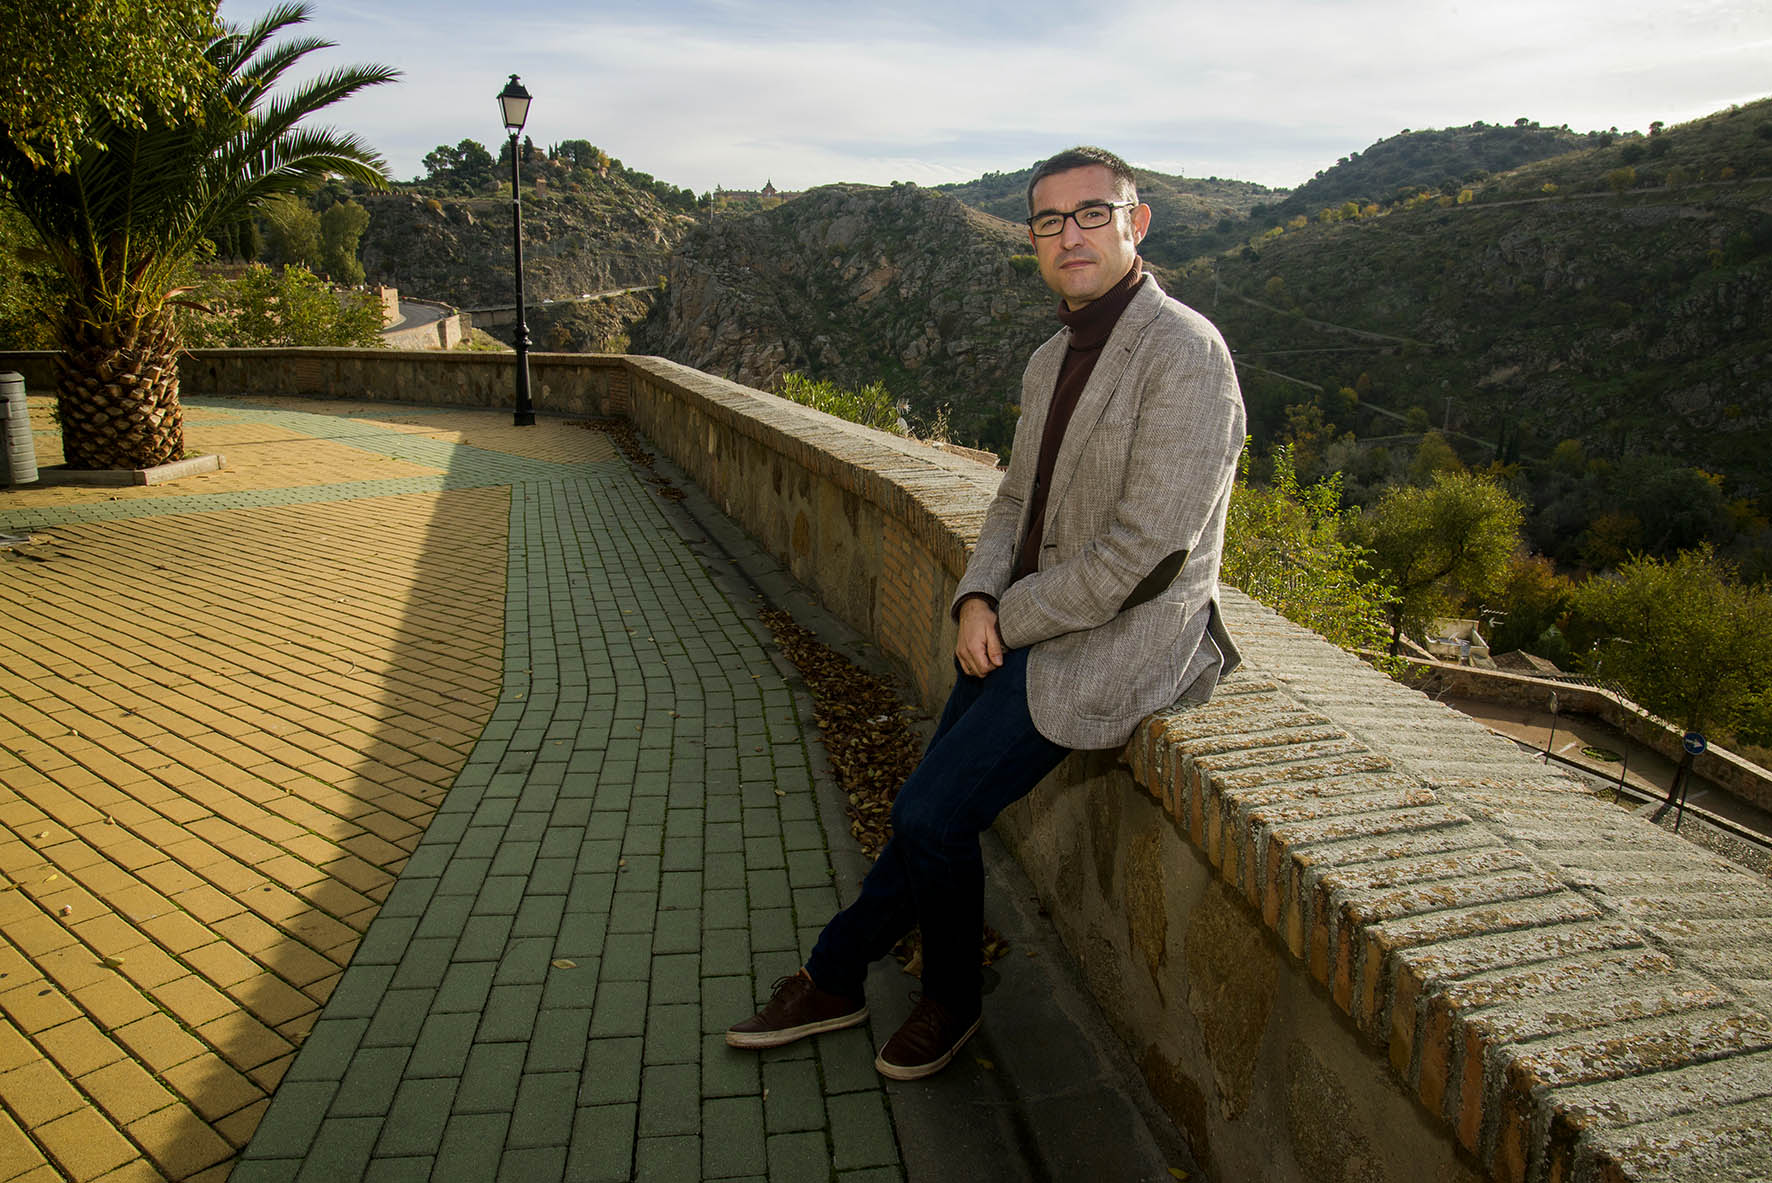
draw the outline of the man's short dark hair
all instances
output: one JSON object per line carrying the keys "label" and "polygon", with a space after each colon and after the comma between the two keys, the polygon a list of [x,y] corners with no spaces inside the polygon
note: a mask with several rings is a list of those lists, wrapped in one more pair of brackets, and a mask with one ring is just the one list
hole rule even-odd
{"label": "man's short dark hair", "polygon": [[1107,167],[1114,179],[1117,197],[1122,200],[1137,200],[1136,182],[1132,169],[1121,157],[1100,147],[1081,145],[1061,152],[1041,162],[1035,166],[1027,188],[1027,198],[1030,215],[1034,213],[1033,200],[1035,186],[1048,176],[1089,166]]}

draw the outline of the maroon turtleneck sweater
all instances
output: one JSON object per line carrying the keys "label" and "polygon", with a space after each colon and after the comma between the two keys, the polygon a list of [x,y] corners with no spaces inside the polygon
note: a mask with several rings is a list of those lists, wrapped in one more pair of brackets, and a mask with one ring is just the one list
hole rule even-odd
{"label": "maroon turtleneck sweater", "polygon": [[1073,312],[1061,299],[1057,316],[1072,331],[1044,426],[1034,481],[1030,495],[1029,526],[1018,552],[1011,584],[1038,569],[1038,565],[1048,494],[1056,458],[1078,402],[1111,333],[1143,281],[1142,258],[1136,257],[1126,275],[1110,291]]}

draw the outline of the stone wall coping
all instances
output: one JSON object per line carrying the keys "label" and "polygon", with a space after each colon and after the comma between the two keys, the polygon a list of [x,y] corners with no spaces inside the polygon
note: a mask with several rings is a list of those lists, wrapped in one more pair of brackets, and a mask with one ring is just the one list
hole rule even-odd
{"label": "stone wall coping", "polygon": [[1594,797],[1571,778],[1533,762],[1512,745],[1227,587],[1225,617],[1247,660],[1208,705],[1152,715],[1126,749],[1134,780],[1149,792],[1390,1065],[1395,1077],[1499,1180],[1772,1179],[1772,1139],[1740,1137],[1772,1108],[1772,883]]}

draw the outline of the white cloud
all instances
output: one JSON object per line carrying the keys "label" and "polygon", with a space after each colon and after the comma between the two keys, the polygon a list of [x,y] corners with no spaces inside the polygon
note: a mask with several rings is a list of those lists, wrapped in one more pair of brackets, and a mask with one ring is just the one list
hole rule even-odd
{"label": "white cloud", "polygon": [[[1772,56],[1772,6],[1743,0],[1613,0],[1409,0],[1251,0],[1235,5],[1142,0],[1081,15],[1074,5],[909,0],[893,8],[831,6],[803,0],[664,0],[646,7],[548,2],[520,11],[447,0],[417,8],[384,0],[322,3],[308,29],[341,44],[315,58],[321,67],[376,59],[404,70],[406,80],[336,107],[330,121],[362,134],[388,156],[396,177],[415,176],[429,148],[471,137],[493,147],[502,136],[494,96],[514,71],[536,97],[527,133],[539,144],[580,137],[669,182],[690,187],[799,187],[836,180],[939,182],[1024,167],[1042,154],[1077,141],[1102,142],[1147,165],[1291,186],[1342,156],[1403,129],[1525,118],[1584,129],[1678,121],[1766,94]],[[224,17],[247,20],[265,5],[229,0]]]}

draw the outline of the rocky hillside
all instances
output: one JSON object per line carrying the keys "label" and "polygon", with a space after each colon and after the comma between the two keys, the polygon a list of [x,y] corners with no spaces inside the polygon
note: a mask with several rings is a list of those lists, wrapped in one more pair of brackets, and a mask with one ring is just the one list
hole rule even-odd
{"label": "rocky hillside", "polygon": [[[1720,501],[1739,501],[1738,519],[1772,504],[1772,162],[1772,100],[1672,128],[1533,163],[1473,183],[1456,198],[1434,190],[1354,217],[1296,218],[1253,235],[1247,247],[1192,266],[1172,289],[1215,319],[1237,353],[1258,441],[1297,431],[1287,406],[1314,402],[1334,429],[1373,438],[1448,424],[1467,461],[1519,463],[1525,490],[1542,512],[1557,496],[1554,454],[1563,440],[1562,469],[1634,471],[1645,461],[1720,474]],[[1558,554],[1558,522],[1540,520],[1535,543]],[[1640,479],[1607,488],[1606,496],[1628,499],[1650,486]],[[1622,545],[1655,546],[1661,533],[1648,531]],[[1621,506],[1597,504],[1582,512],[1619,516]],[[1656,505],[1628,511],[1645,522]]]}
{"label": "rocky hillside", "polygon": [[[656,284],[670,253],[695,222],[690,216],[667,209],[653,194],[611,178],[608,183],[582,192],[532,194],[526,186],[522,205],[526,300],[558,299],[628,286]],[[393,285],[410,295],[446,301],[462,308],[509,304],[514,300],[511,205],[508,197],[441,197],[396,193],[359,198],[371,215],[358,252],[369,282]]]}
{"label": "rocky hillside", "polygon": [[1028,353],[1058,326],[1021,227],[969,208],[955,198],[905,183],[888,187],[838,185],[816,189],[770,211],[739,217],[718,217],[689,234],[670,258],[667,290],[651,320],[634,334],[634,351],[661,354],[697,368],[765,388],[789,370],[857,387],[879,380],[909,407],[908,419],[925,432],[946,407],[951,439],[997,451],[1007,450],[1021,371]]}
{"label": "rocky hillside", "polygon": [[[1253,209],[1286,198],[1288,192],[1245,181],[1191,178],[1135,169],[1139,195],[1153,210],[1151,230],[1140,249],[1147,260],[1158,265],[1177,265],[1206,252],[1222,249],[1246,236],[1246,225]],[[976,181],[936,187],[972,206],[1018,225],[1027,216],[1026,191],[1032,168],[1010,173],[990,173]]]}

